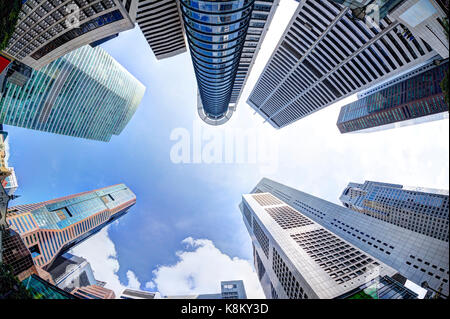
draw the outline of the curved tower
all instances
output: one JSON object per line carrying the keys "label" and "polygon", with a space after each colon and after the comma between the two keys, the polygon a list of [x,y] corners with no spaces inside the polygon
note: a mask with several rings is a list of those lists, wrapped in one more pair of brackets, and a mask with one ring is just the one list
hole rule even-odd
{"label": "curved tower", "polygon": [[218,125],[225,123],[231,116],[235,106],[229,103],[232,98],[233,88],[249,26],[255,0],[211,1],[189,0],[181,0],[181,11],[198,85],[199,95],[199,113],[202,119],[209,124]]}

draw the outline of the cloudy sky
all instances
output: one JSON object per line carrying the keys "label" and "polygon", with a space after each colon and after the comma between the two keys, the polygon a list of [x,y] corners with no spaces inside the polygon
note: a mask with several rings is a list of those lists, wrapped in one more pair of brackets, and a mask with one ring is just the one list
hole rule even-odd
{"label": "cloudy sky", "polygon": [[[23,195],[13,205],[37,202],[123,182],[137,194],[137,203],[126,215],[74,249],[74,253],[89,259],[97,279],[104,281],[119,295],[125,286],[159,292],[163,295],[178,295],[219,292],[221,280],[244,279],[248,297],[264,298],[253,268],[251,243],[238,208],[242,194],[250,192],[263,176],[336,203],[341,192],[349,181],[373,180],[415,186],[449,189],[449,121],[445,120],[368,134],[341,135],[335,125],[341,106],[357,98],[351,97],[280,130],[276,130],[262,120],[246,103],[248,96],[296,8],[295,0],[282,0],[280,4],[235,113],[226,125],[214,129],[199,121],[196,109],[196,82],[189,53],[158,62],[138,28],[124,33],[102,46],[148,88],[136,114],[120,136],[114,136],[109,144],[23,129],[8,126],[10,149],[9,165],[15,167],[19,185],[18,194]],[[250,149],[250,157],[239,163],[224,160],[233,156],[225,145],[228,137],[241,134],[257,137],[255,147]],[[194,163],[194,140],[202,141],[200,163]],[[177,163],[175,153],[190,159],[190,163]],[[217,145],[224,147],[219,163],[217,152],[211,155]],[[190,145],[189,154],[181,153],[180,145]]]}

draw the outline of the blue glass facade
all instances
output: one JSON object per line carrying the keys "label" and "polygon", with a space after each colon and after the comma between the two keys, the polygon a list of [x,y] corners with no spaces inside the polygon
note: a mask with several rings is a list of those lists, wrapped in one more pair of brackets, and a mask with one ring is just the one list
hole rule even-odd
{"label": "blue glass facade", "polygon": [[209,118],[215,120],[221,119],[227,114],[243,48],[252,15],[255,0],[214,1],[180,0],[182,15],[198,85],[199,92],[204,111]]}
{"label": "blue glass facade", "polygon": [[33,70],[29,79],[23,88],[8,81],[0,98],[0,123],[58,134],[108,142],[113,135],[119,135],[131,119],[144,96],[145,87],[105,51],[99,47],[84,46],[65,55],[39,70]]}

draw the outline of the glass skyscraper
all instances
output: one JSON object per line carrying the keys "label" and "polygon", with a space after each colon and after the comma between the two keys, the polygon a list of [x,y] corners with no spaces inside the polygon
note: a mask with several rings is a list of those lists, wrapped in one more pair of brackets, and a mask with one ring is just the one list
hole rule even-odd
{"label": "glass skyscraper", "polygon": [[125,214],[131,206],[135,205],[136,197],[132,191],[123,184],[113,186],[64,197],[40,203],[21,205],[9,208],[6,221],[14,230],[18,232],[31,254],[35,265],[45,270],[50,266],[57,257],[65,253],[71,248],[94,234],[113,221]]}
{"label": "glass skyscraper", "polygon": [[54,61],[38,71],[33,70],[31,77],[25,85],[21,87],[8,82],[5,87],[0,99],[0,123],[37,130],[101,141],[109,141],[112,135],[119,135],[130,120],[142,100],[146,88],[105,51],[99,47],[84,46]]}
{"label": "glass skyscraper", "polygon": [[198,85],[199,95],[199,101],[207,118],[213,123],[220,124],[227,121],[233,111],[229,106],[233,92],[233,88],[249,26],[255,1],[251,0],[238,0],[221,2],[192,0],[181,0],[181,10]]}
{"label": "glass skyscraper", "polygon": [[401,76],[402,80],[391,84],[388,83],[383,85],[378,89],[373,89],[374,93],[368,93],[359,100],[342,107],[338,120],[337,125],[341,133],[353,132],[373,128],[381,129],[395,126],[390,124],[402,122],[405,124],[413,124],[413,119],[426,120],[426,117],[433,119],[432,115],[444,112],[448,112],[449,108],[444,99],[444,95],[440,85],[449,66],[448,61],[438,66],[431,63],[424,71],[418,74],[415,72],[408,76]]}

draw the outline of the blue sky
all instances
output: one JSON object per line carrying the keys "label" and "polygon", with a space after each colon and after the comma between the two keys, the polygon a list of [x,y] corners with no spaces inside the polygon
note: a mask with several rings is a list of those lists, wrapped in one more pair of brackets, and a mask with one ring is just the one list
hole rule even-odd
{"label": "blue sky", "polygon": [[[251,243],[238,208],[242,193],[247,193],[265,176],[337,203],[340,193],[349,181],[362,182],[367,179],[416,186],[448,189],[449,163],[448,135],[449,127],[448,119],[440,121],[375,133],[341,135],[335,125],[340,107],[355,96],[320,111],[281,130],[275,130],[252,111],[245,101],[297,5],[294,0],[282,0],[233,118],[223,127],[209,128],[198,119],[196,83],[191,61],[188,53],[158,62],[138,28],[123,33],[101,46],[148,88],[143,100],[135,115],[120,136],[114,136],[109,143],[97,142],[6,126],[9,136],[10,152],[9,165],[15,167],[19,185],[18,194],[23,195],[11,205],[37,202],[123,182],[137,195],[137,204],[120,220],[76,248],[74,252],[87,258],[91,263],[97,279],[106,281],[117,295],[124,286],[157,291],[167,295],[195,293],[213,293],[219,290],[219,280],[244,279],[249,297],[263,297],[252,267]],[[206,134],[226,135],[231,129],[250,130],[259,136],[263,146],[268,146],[272,156],[272,168],[262,164],[174,164],[169,154],[176,142],[169,138],[178,127],[192,134],[196,124]]]}

